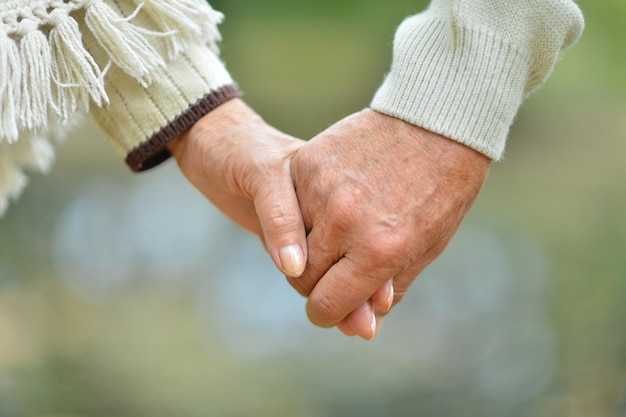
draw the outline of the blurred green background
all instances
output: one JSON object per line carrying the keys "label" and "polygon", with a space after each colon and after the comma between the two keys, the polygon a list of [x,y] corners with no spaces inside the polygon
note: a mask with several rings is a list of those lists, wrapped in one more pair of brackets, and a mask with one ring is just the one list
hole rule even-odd
{"label": "blurred green background", "polygon": [[[145,174],[131,176],[89,121],[59,148],[57,165],[49,176],[34,175],[24,196],[0,221],[0,417],[158,416],[301,416],[501,416],[626,416],[626,53],[626,4],[623,0],[579,1],[588,21],[585,36],[563,58],[548,83],[525,103],[513,128],[504,162],[495,164],[480,199],[446,252],[422,276],[403,303],[390,315],[379,338],[371,343],[346,338],[335,330],[317,329],[305,320],[303,300],[292,291],[266,258],[259,243],[223,219],[183,179],[172,162]],[[405,16],[422,10],[426,1],[323,0],[215,0],[213,6],[225,12],[223,56],[248,101],[265,119],[293,135],[309,138],[341,118],[367,105],[389,65],[393,30]]]}

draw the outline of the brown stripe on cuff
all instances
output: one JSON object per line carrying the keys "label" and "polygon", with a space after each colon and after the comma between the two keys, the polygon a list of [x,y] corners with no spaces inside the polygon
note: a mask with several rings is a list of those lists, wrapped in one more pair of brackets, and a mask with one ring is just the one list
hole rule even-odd
{"label": "brown stripe on cuff", "polygon": [[241,95],[238,89],[235,85],[226,85],[208,94],[199,100],[192,106],[155,134],[136,148],[129,152],[126,158],[126,162],[131,169],[135,172],[145,171],[159,164],[169,158],[171,155],[165,146],[169,142],[191,128],[198,120],[221,104],[229,100],[240,96]]}

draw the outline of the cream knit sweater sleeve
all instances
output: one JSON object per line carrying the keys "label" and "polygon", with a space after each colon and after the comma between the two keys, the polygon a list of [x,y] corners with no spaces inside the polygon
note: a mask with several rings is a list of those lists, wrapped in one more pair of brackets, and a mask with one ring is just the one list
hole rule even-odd
{"label": "cream knit sweater sleeve", "polygon": [[187,130],[201,117],[223,102],[239,95],[237,88],[218,56],[217,43],[221,38],[216,27],[224,17],[203,0],[0,0],[0,216],[6,208],[9,199],[15,199],[26,184],[25,168],[47,171],[54,156],[49,140],[50,134],[63,129],[78,112],[89,112],[102,128],[114,148],[133,170],[138,171],[150,168],[169,156],[165,148],[167,142]]}
{"label": "cream knit sweater sleeve", "polygon": [[550,73],[561,51],[574,43],[582,33],[584,22],[579,9],[572,0],[432,0],[429,8],[420,14],[407,18],[396,32],[391,70],[370,105],[375,110],[396,117],[458,141],[496,160],[502,158],[509,129],[524,98],[542,84]]}

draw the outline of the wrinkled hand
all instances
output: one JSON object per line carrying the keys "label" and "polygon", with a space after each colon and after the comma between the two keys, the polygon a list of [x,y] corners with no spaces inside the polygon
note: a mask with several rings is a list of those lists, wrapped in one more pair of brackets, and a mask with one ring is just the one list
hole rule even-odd
{"label": "wrinkled hand", "polygon": [[181,170],[193,185],[207,197],[211,202],[239,225],[261,237],[268,251],[278,268],[287,276],[296,277],[302,273],[306,260],[306,237],[290,171],[290,162],[292,157],[304,143],[279,131],[268,125],[240,99],[233,99],[221,105],[203,117],[189,131],[166,145],[177,161]]}
{"label": "wrinkled hand", "polygon": [[[371,339],[376,335],[382,319],[391,307],[402,299],[419,273],[443,251],[476,198],[486,177],[490,163],[487,157],[461,144],[395,118],[370,110],[364,110],[339,122],[312,140],[293,157],[291,167],[307,232],[308,260],[304,274],[298,278],[289,278],[291,285],[308,298],[307,313],[313,323],[323,327],[337,326],[345,333]],[[393,292],[388,288],[390,279],[393,284]],[[386,300],[385,294],[391,294],[392,299]]]}

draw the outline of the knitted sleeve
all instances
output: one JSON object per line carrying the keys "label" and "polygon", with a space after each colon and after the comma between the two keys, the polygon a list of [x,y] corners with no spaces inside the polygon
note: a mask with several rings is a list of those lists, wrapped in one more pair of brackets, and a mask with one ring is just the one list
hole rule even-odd
{"label": "knitted sleeve", "polygon": [[373,109],[425,128],[460,142],[496,160],[502,158],[509,129],[523,100],[546,80],[562,50],[575,43],[582,32],[584,23],[580,10],[572,0],[432,0],[429,8],[422,13],[406,19],[396,32],[391,70],[376,94],[371,105]]}
{"label": "knitted sleeve", "polygon": [[115,149],[133,170],[140,171],[152,167],[168,157],[164,144],[185,131],[204,115],[220,104],[239,95],[237,88],[218,56],[217,42],[221,39],[217,27],[223,17],[202,0],[0,0],[0,216],[11,198],[16,198],[26,183],[24,168],[47,171],[54,154],[48,138],[69,123],[77,112],[89,112],[98,123]]}

